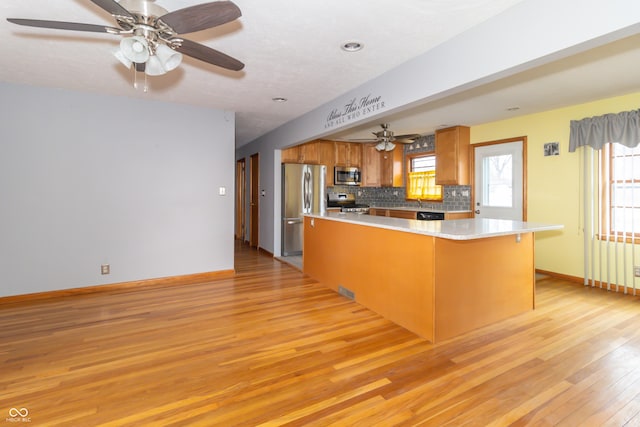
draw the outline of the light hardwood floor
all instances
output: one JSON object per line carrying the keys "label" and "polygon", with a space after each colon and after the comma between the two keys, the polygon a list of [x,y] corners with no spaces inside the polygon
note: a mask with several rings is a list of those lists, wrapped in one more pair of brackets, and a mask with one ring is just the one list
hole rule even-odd
{"label": "light hardwood floor", "polygon": [[32,425],[89,426],[201,425],[206,426],[307,425],[381,426],[398,425],[446,426],[493,426],[520,425],[609,426],[640,425],[640,301],[635,297],[594,290],[550,278],[537,282],[537,310],[435,345],[429,343],[315,282],[290,266],[241,245],[237,247],[236,277],[203,284],[149,288],[124,292],[106,292],[0,305],[0,424],[12,409],[26,408]]}

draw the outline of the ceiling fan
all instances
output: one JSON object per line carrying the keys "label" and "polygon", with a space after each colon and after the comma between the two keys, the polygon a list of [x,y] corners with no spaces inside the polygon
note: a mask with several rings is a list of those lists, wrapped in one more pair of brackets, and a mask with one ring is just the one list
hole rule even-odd
{"label": "ceiling fan", "polygon": [[389,130],[389,124],[387,123],[380,124],[383,130],[376,132],[372,132],[376,138],[364,139],[352,139],[349,141],[372,142],[379,142],[375,147],[377,151],[392,151],[395,147],[394,142],[407,144],[412,143],[422,135],[418,134],[408,134],[395,136],[393,131]]}
{"label": "ceiling fan", "polygon": [[241,70],[244,66],[242,62],[214,49],[178,36],[179,34],[190,33],[218,26],[233,21],[241,16],[241,10],[231,1],[218,1],[196,5],[170,12],[155,4],[152,0],[89,0],[112,15],[118,27],[71,22],[7,18],[9,22],[20,25],[45,28],[104,33],[126,36],[120,41],[120,48],[114,54],[119,61],[129,68],[134,67],[135,71],[144,73],[151,76],[161,75],[178,67],[181,62],[183,54],[220,67],[235,71]]}

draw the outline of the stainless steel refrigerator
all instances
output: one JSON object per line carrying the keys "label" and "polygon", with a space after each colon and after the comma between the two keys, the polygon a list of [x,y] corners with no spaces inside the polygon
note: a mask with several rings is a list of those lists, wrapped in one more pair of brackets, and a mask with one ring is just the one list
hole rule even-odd
{"label": "stainless steel refrigerator", "polygon": [[325,180],[326,166],[320,165],[296,164],[282,164],[282,242],[281,255],[286,256],[301,255],[303,246],[303,214],[310,213],[326,213],[325,186]]}

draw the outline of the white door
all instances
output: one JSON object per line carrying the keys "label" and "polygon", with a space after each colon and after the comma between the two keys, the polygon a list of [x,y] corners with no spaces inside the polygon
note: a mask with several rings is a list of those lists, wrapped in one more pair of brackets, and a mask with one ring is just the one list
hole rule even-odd
{"label": "white door", "polygon": [[475,165],[475,191],[474,210],[476,218],[489,218],[519,220],[523,220],[523,141],[512,141],[514,142],[501,143],[474,147]]}

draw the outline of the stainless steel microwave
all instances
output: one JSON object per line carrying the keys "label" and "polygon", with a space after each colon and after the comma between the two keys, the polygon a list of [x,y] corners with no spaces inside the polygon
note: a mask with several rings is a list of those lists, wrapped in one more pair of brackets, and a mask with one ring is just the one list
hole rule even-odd
{"label": "stainless steel microwave", "polygon": [[336,166],[334,169],[334,185],[349,185],[356,186],[360,185],[361,181],[361,173],[358,167],[342,167]]}

